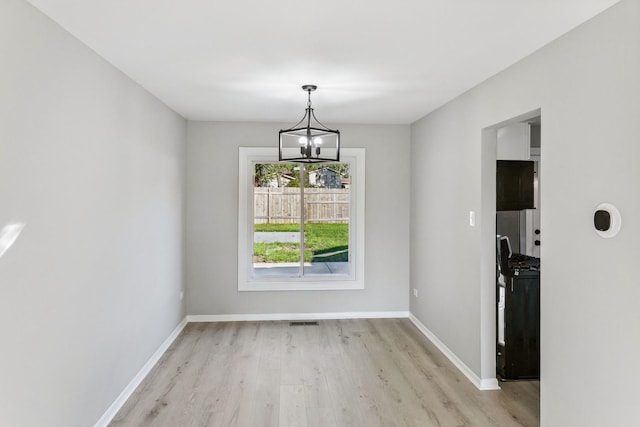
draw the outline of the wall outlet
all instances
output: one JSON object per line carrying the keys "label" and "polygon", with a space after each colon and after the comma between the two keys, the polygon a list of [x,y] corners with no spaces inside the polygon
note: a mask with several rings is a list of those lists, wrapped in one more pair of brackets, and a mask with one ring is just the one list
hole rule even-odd
{"label": "wall outlet", "polygon": [[413,295],[414,297],[418,297],[418,292],[417,288],[413,288]]}

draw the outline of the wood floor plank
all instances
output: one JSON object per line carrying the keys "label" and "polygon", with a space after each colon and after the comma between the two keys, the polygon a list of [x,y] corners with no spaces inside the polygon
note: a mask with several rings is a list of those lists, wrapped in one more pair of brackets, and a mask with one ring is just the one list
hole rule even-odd
{"label": "wood floor plank", "polygon": [[232,357],[227,365],[220,367],[229,373],[228,377],[227,402],[224,409],[222,425],[250,426],[251,422],[259,363],[260,335],[260,324],[256,322],[244,322],[233,337],[229,345],[229,353]]}
{"label": "wood floor plank", "polygon": [[304,389],[304,385],[296,385],[282,384],[280,387],[280,397],[279,426],[286,427],[307,427],[307,414],[305,406]]}
{"label": "wood floor plank", "polygon": [[284,322],[265,322],[262,329],[262,338],[260,350],[254,401],[252,412],[252,426],[260,427],[277,426],[279,422],[281,363],[281,345],[284,333]]}
{"label": "wood floor plank", "polygon": [[216,361],[212,360],[216,349],[221,341],[220,329],[212,331],[202,332],[198,345],[194,346],[192,356],[188,359],[182,372],[182,377],[165,397],[167,413],[163,420],[162,425],[169,427],[179,425],[181,420],[188,419],[190,414],[202,411],[203,402],[206,397],[209,383],[207,378],[211,370],[211,362],[215,365]]}
{"label": "wood floor plank", "polygon": [[312,426],[421,426],[539,426],[539,381],[501,383],[502,390],[479,392],[453,364],[406,319],[321,320],[318,325],[291,326],[286,322],[189,323],[114,418],[110,426],[180,426],[191,427],[236,426],[241,427]]}
{"label": "wood floor plank", "polygon": [[367,342],[367,331],[363,329],[363,323],[349,322],[343,325],[342,333],[350,338],[344,341],[343,350],[343,357],[349,363],[354,373],[354,379],[357,385],[358,392],[362,395],[366,403],[362,410],[367,426],[391,426],[402,425],[403,412],[400,406],[401,400],[398,396],[398,390],[394,387],[390,387],[388,382],[383,375],[384,361],[380,354],[375,353]]}
{"label": "wood floor plank", "polygon": [[[317,326],[305,326],[301,329],[304,334],[304,339],[302,342],[302,376],[304,387],[306,408],[311,409],[332,409],[332,402],[326,376],[325,367],[323,362],[324,354],[324,347],[321,343],[321,329]],[[315,411],[315,413],[321,413],[324,411]]]}
{"label": "wood floor plank", "polygon": [[302,347],[304,340],[304,332],[302,326],[289,327],[284,330],[281,351],[281,359],[284,369],[281,370],[281,384],[292,385],[303,385],[303,366]]}
{"label": "wood floor plank", "polygon": [[345,340],[347,340],[342,332],[343,322],[339,320],[323,322],[323,326],[328,329],[325,336],[327,339],[323,361],[323,367],[327,381],[336,423],[340,426],[366,426],[365,420],[362,413],[362,397],[358,392],[352,373],[351,365],[345,361],[341,347],[346,344]]}
{"label": "wood floor plank", "polygon": [[[191,426],[195,427],[206,426],[219,426],[228,425],[228,420],[238,416],[241,401],[238,395],[238,390],[243,391],[242,378],[238,378],[233,375],[236,369],[246,369],[238,363],[244,362],[251,363],[243,356],[248,352],[252,351],[259,345],[255,334],[259,325],[247,323],[243,328],[238,328],[238,324],[228,323],[221,323],[212,347],[208,354],[208,369],[200,374],[200,386],[195,413],[200,414],[192,420]],[[181,420],[190,418],[186,416],[170,421],[173,425],[180,425],[187,424]],[[251,366],[246,366],[247,371],[251,372]],[[247,404],[242,407],[245,415]]]}
{"label": "wood floor plank", "polygon": [[339,427],[335,419],[334,413],[332,408],[311,408],[307,407],[307,427]]}

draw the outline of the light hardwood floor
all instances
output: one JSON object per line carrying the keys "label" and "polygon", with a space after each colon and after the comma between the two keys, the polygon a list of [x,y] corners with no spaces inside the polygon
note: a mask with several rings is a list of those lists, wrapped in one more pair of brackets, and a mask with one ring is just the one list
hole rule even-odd
{"label": "light hardwood floor", "polygon": [[501,383],[502,390],[480,392],[406,319],[376,319],[372,320],[321,320],[317,326],[290,326],[288,322],[189,323],[176,340],[112,421],[111,426],[165,426],[169,427],[224,426],[481,426],[539,426],[539,383],[535,381]]}

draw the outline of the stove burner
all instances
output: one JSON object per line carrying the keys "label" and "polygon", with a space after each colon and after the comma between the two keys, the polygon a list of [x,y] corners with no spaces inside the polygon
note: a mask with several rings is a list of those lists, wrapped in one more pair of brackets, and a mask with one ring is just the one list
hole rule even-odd
{"label": "stove burner", "polygon": [[519,254],[513,254],[508,260],[508,264],[510,269],[514,270],[529,271],[536,271],[540,270],[540,259],[535,257]]}

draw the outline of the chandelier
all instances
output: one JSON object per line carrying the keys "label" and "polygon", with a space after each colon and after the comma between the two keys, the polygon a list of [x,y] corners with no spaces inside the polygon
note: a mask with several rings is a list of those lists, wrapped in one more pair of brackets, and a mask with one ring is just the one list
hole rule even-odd
{"label": "chandelier", "polygon": [[322,124],[315,116],[311,101],[311,92],[317,89],[317,85],[303,85],[302,89],[308,93],[308,102],[303,118],[291,128],[279,131],[279,161],[286,162],[309,163],[332,162],[339,162],[340,158],[340,132],[329,128]]}

